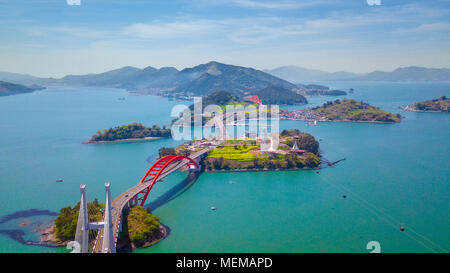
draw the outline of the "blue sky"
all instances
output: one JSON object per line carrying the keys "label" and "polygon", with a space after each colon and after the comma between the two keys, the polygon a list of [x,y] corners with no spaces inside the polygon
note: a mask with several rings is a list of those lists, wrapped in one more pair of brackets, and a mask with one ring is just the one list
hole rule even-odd
{"label": "blue sky", "polygon": [[0,71],[27,73],[39,76],[62,76],[68,74],[96,73],[128,65],[139,67],[152,66],[156,67],[173,66],[181,69],[214,60],[226,63],[263,69],[286,65],[294,65],[328,71],[368,72],[375,70],[390,71],[401,66],[450,67],[450,0],[381,0],[381,5],[368,5],[367,0],[260,0],[165,0],[161,1],[143,0],[81,0],[81,5],[68,5],[66,0],[0,0]]}

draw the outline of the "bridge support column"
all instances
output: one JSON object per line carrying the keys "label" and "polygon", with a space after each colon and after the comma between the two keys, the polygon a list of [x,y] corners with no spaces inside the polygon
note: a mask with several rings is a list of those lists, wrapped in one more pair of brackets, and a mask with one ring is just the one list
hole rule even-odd
{"label": "bridge support column", "polygon": [[[86,199],[86,185],[80,185],[80,195],[81,193],[80,204],[79,213],[75,237],[75,241],[79,244],[79,251],[82,253],[88,253],[89,225],[87,205]],[[78,252],[78,249],[75,249],[76,252]]]}
{"label": "bridge support column", "polygon": [[113,227],[111,211],[111,204],[110,183],[108,182],[106,183],[105,184],[105,200],[106,200],[105,204],[104,225],[102,252],[105,253],[115,253],[116,251],[114,236],[113,231]]}

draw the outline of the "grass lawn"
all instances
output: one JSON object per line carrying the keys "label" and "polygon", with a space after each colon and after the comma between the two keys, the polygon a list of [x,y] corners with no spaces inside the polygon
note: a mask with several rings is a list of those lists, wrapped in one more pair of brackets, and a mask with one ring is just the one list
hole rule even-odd
{"label": "grass lawn", "polygon": [[221,158],[234,160],[241,161],[253,161],[256,156],[255,154],[250,152],[250,150],[258,148],[258,146],[254,145],[249,145],[244,148],[244,146],[225,146],[221,148],[216,148],[211,151],[208,156],[208,157],[213,158]]}

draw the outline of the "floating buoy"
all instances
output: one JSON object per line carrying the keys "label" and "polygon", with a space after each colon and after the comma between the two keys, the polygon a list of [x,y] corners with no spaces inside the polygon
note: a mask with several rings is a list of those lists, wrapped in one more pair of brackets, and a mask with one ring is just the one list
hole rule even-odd
{"label": "floating buoy", "polygon": [[346,195],[344,193],[343,198],[346,198]]}
{"label": "floating buoy", "polygon": [[316,171],[317,174],[319,174],[319,171]]}
{"label": "floating buoy", "polygon": [[400,231],[402,231],[402,232],[406,229],[403,227],[404,226],[400,227]]}

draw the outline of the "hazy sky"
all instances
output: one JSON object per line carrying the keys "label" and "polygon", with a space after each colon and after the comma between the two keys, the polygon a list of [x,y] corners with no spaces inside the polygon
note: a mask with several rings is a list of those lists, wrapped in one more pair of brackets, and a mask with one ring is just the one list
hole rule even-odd
{"label": "hazy sky", "polygon": [[[330,71],[344,70],[354,72],[366,72],[374,70],[390,71],[400,66],[450,67],[450,0],[382,0],[380,5],[369,5],[367,1],[374,3],[381,0],[266,0],[160,0],[0,0],[0,71],[27,73],[34,75],[59,77],[68,74],[96,73],[124,66],[153,67],[173,66],[179,68],[188,67],[214,60],[221,62],[264,69],[285,65],[293,65]],[[79,3],[81,5],[70,5],[66,2]]]}

